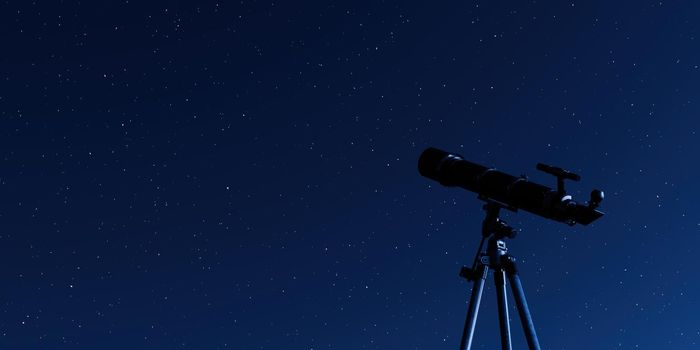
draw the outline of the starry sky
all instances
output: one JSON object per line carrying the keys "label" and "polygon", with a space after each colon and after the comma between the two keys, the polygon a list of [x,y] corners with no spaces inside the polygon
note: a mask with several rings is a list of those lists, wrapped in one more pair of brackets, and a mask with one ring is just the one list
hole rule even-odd
{"label": "starry sky", "polygon": [[[700,220],[697,210],[700,94],[700,4],[693,1],[485,1],[443,2],[409,1],[127,1],[2,1],[0,17],[0,349],[457,349],[471,285],[457,276],[460,266],[470,264],[480,236],[481,204],[474,193],[440,185],[417,174],[417,158],[430,145],[461,154],[467,159],[553,187],[555,179],[534,169],[539,161],[580,173],[583,181],[567,185],[575,200],[586,201],[591,188],[605,189],[604,217],[589,226],[570,227],[525,212],[505,213],[502,218],[522,231],[508,246],[520,262],[521,277],[543,349],[696,349],[700,347],[700,284],[696,278]],[[493,349],[499,345],[494,287],[488,280],[474,342],[475,349]],[[514,309],[510,310],[515,348],[526,346]]]}

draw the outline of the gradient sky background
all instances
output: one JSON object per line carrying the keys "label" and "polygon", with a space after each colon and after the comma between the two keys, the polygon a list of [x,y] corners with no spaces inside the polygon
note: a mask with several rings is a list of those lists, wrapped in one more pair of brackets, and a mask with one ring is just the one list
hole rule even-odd
{"label": "gradient sky background", "polygon": [[[417,174],[417,156],[429,145],[460,153],[468,159],[554,187],[554,179],[533,169],[538,161],[578,171],[583,181],[567,186],[576,200],[585,201],[591,188],[605,189],[604,217],[588,227],[570,227],[523,212],[503,216],[523,232],[508,245],[520,262],[522,279],[543,349],[700,349],[700,317],[698,180],[700,69],[700,4],[695,1],[493,1],[475,2],[357,1],[205,2],[124,1],[3,1],[0,5],[0,273],[0,349],[457,349],[471,286],[457,276],[460,266],[470,263],[479,238],[482,205],[471,192],[441,186]],[[498,348],[495,294],[489,279],[477,329],[475,349]],[[516,313],[512,311],[515,346],[525,348]]]}

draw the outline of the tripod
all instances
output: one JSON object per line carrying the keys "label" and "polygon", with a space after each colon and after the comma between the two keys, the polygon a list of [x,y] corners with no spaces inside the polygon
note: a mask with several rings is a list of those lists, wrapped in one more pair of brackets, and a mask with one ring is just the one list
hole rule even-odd
{"label": "tripod", "polygon": [[[514,258],[507,253],[505,238],[514,238],[516,231],[499,218],[500,209],[506,207],[499,203],[488,200],[484,207],[487,215],[482,224],[482,238],[471,268],[463,267],[459,275],[473,283],[465,324],[460,345],[460,350],[467,350],[471,349],[483,288],[489,269],[493,269],[498,301],[498,312],[502,350],[512,350],[506,291],[506,275],[510,283],[528,345],[530,350],[540,350],[539,342],[518,273]],[[487,251],[482,252],[483,244],[488,237]]]}

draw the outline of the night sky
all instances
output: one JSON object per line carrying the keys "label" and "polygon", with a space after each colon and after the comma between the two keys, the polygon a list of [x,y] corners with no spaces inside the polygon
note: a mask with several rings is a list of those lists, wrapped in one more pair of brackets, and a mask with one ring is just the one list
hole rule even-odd
{"label": "night sky", "polygon": [[[341,1],[223,1],[2,1],[0,14],[0,349],[458,349],[471,285],[457,276],[460,266],[470,264],[480,237],[481,203],[471,191],[443,187],[417,173],[418,155],[430,145],[461,154],[468,159],[554,188],[555,179],[534,169],[539,161],[580,173],[583,181],[567,185],[575,200],[585,202],[592,188],[605,189],[604,217],[588,226],[571,227],[524,212],[503,214],[503,218],[522,232],[507,245],[520,262],[521,276],[543,349],[700,349],[700,315],[698,183],[700,140],[700,4],[696,1]],[[494,350],[499,344],[494,286],[488,279],[473,347]],[[514,348],[526,346],[511,300]]]}

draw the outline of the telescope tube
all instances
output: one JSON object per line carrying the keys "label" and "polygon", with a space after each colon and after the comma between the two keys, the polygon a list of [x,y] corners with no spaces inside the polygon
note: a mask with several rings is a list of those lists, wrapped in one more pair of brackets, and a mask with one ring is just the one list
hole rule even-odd
{"label": "telescope tube", "polygon": [[445,186],[452,187],[460,187],[476,193],[480,196],[493,200],[513,209],[521,209],[546,218],[572,225],[576,223],[587,225],[604,214],[592,207],[574,202],[571,197],[545,186],[529,181],[523,177],[516,177],[500,171],[467,161],[462,156],[450,153],[434,148],[428,148],[421,154],[418,164],[418,169],[421,175],[436,181]]}

